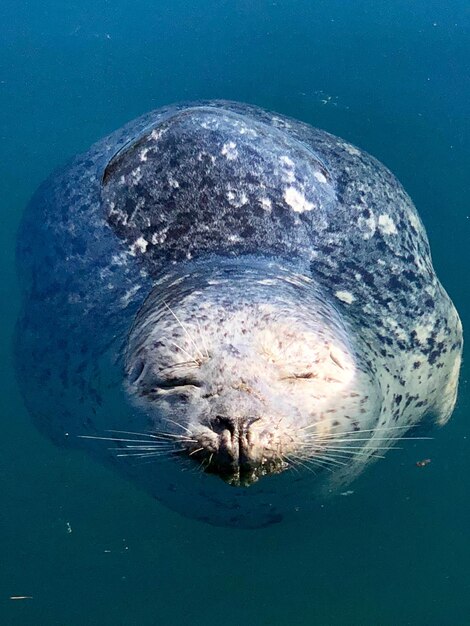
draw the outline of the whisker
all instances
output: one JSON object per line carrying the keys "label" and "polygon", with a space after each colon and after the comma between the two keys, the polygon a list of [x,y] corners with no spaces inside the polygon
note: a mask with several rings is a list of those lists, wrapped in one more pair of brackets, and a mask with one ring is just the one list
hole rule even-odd
{"label": "whisker", "polygon": [[193,454],[197,454],[196,453],[201,451],[205,449],[202,447],[199,448],[194,450],[190,453],[189,454],[188,456],[192,456]]}
{"label": "whisker", "polygon": [[79,435],[76,437],[80,438],[98,440],[109,441],[122,442],[139,443],[143,443],[147,444],[152,443],[152,441],[146,440],[130,439],[111,437],[94,436],[88,435]]}
{"label": "whisker", "polygon": [[374,456],[374,458],[386,458],[382,455],[379,455],[374,453],[370,454],[363,452],[351,451],[348,455],[344,450],[338,451],[328,448],[328,452],[331,457],[341,459],[346,459],[350,460],[352,456],[361,457],[361,456],[366,457],[370,457]]}
{"label": "whisker", "polygon": [[209,352],[203,335],[200,323],[199,318],[196,317],[196,321],[198,328],[199,335],[201,339],[201,341],[205,350],[207,358],[210,358]]}
{"label": "whisker", "polygon": [[[361,429],[357,430],[343,431],[340,433],[341,435],[346,434],[358,433],[373,432],[377,432],[389,430],[405,429],[409,429],[414,426],[408,425],[406,426],[389,426],[378,427],[370,429]],[[325,419],[320,422],[316,422],[315,424],[311,424],[304,427],[298,430],[308,430],[314,428],[320,424],[326,423],[330,421],[329,419]],[[336,435],[334,433],[328,433],[323,436],[327,437]]]}
{"label": "whisker", "polygon": [[184,331],[188,337],[190,341],[191,341],[200,357],[204,360],[204,356],[191,336],[185,325],[181,322],[177,316],[168,304],[164,300],[164,304],[173,316]]}
{"label": "whisker", "polygon": [[190,360],[181,362],[165,367],[160,368],[158,372],[164,372],[168,370],[172,371],[181,368],[191,368],[199,366],[199,363],[193,359]]}
{"label": "whisker", "polygon": [[150,460],[141,459],[137,459],[138,462],[132,463],[132,467],[137,467],[143,465],[152,463],[161,462],[167,460],[171,457],[166,458],[165,456],[161,456],[159,457],[155,457],[148,459]]}
{"label": "whisker", "polygon": [[[384,438],[369,437],[371,438],[358,438],[354,437],[343,439],[326,439],[319,437],[321,438],[312,438],[313,442],[335,443],[356,442],[364,441],[367,442],[372,442],[383,441],[392,443],[396,439],[382,437]],[[433,440],[433,437],[400,437],[398,441],[403,441],[410,440],[414,441],[425,440]]]}
{"label": "whisker", "polygon": [[183,352],[188,356],[189,356],[192,361],[197,364],[198,364],[198,362],[189,352],[174,341],[170,339],[170,343],[174,345],[175,347]]}
{"label": "whisker", "polygon": [[[349,450],[356,451],[365,449],[365,446],[338,446],[334,445],[331,449],[329,443],[327,443],[323,448],[327,450],[332,449],[337,450]],[[378,447],[374,446],[374,449],[379,450],[388,450],[392,449],[401,450],[402,448],[386,446],[380,446]],[[315,448],[319,446],[313,444],[308,444]]]}
{"label": "whisker", "polygon": [[328,461],[321,459],[317,457],[309,457],[303,459],[305,463],[312,463],[321,469],[324,469],[330,472],[333,472],[333,469],[330,467],[330,463]]}
{"label": "whisker", "polygon": [[316,464],[321,468],[325,468],[329,467],[329,462],[318,459],[318,457],[306,456],[296,453],[298,454],[294,454],[293,458],[297,460],[301,460],[305,463],[312,463]]}
{"label": "whisker", "polygon": [[168,445],[150,446],[132,446],[126,445],[123,447],[107,448],[108,450],[112,451],[135,450],[148,450],[163,451],[168,450],[175,449],[175,443],[169,443]]}
{"label": "whisker", "polygon": [[[308,471],[313,472],[312,468],[309,467],[297,457],[295,457],[295,461],[297,465],[299,465]],[[292,464],[293,459],[286,456],[285,458],[289,459],[291,462]],[[297,469],[296,467],[295,469]]]}
{"label": "whisker", "polygon": [[294,470],[297,473],[299,473],[299,471],[296,465],[295,459],[285,454],[283,456],[284,461],[287,461],[290,469]]}
{"label": "whisker", "polygon": [[[190,441],[195,441],[194,439],[190,439],[184,435],[173,433],[158,432],[147,435],[154,440],[161,440],[165,441],[174,439],[187,441],[192,440]],[[126,431],[107,430],[106,432],[111,432],[127,434],[134,434],[138,435],[140,433],[134,433]]]}
{"label": "whisker", "polygon": [[175,425],[187,432],[190,433],[190,429],[177,422],[176,421],[169,418],[165,418],[163,417],[162,419]]}
{"label": "whisker", "polygon": [[[329,448],[329,447],[325,449],[330,453],[337,453],[345,456],[342,458],[351,458],[345,455],[356,456],[364,456],[368,457],[372,455],[365,451],[359,450],[349,450],[346,448]],[[383,456],[374,454],[375,457],[380,458],[386,458]],[[394,449],[393,447],[388,449]],[[315,450],[312,451],[315,452]]]}
{"label": "whisker", "polygon": [[86,435],[79,435],[76,437],[87,439],[107,441],[130,443],[155,444],[163,444],[166,442],[170,443],[175,442],[194,443],[198,440],[182,436],[172,435],[168,434],[163,436],[152,436],[153,438],[149,440],[131,439],[126,438],[110,437]]}
{"label": "whisker", "polygon": [[325,454],[321,453],[323,454],[315,454],[315,456],[309,458],[315,459],[319,459],[331,462],[333,464],[343,465],[343,466],[347,465],[347,464],[334,458],[333,456]]}
{"label": "whisker", "polygon": [[198,473],[202,470],[203,473],[207,467],[208,466],[204,467],[204,465],[207,459],[205,458],[203,458],[201,462],[200,462],[195,470]]}
{"label": "whisker", "polygon": [[308,471],[312,473],[315,473],[314,469],[307,464],[303,462],[298,459],[297,460],[297,464],[299,465]]}
{"label": "whisker", "polygon": [[151,432],[150,431],[142,432],[132,431],[122,430],[110,429],[106,429],[105,433],[106,432],[111,432],[123,434],[128,434],[140,436],[146,436],[151,437],[153,436]]}
{"label": "whisker", "polygon": [[206,471],[209,466],[212,459],[213,454],[212,453],[209,459],[203,459],[200,465],[200,469],[201,469],[204,471]]}
{"label": "whisker", "polygon": [[170,455],[166,452],[147,452],[145,453],[121,453],[116,455],[116,457],[132,457],[136,458],[151,457],[165,456],[167,457]]}

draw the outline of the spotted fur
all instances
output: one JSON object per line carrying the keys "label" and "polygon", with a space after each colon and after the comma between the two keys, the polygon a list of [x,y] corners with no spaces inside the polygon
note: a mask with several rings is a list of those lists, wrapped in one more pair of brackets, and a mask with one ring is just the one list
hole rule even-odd
{"label": "spotted fur", "polygon": [[[169,107],[149,113],[102,140],[47,181],[37,192],[25,214],[18,238],[18,258],[25,306],[17,328],[17,367],[25,401],[40,427],[58,443],[78,444],[77,435],[102,433],[109,428],[137,431],[148,427],[149,411],[141,397],[153,387],[130,383],[147,379],[135,370],[138,354],[152,333],[135,342],[149,306],[162,285],[194,278],[209,263],[214,281],[222,259],[247,267],[269,262],[274,283],[283,271],[289,278],[276,288],[279,295],[290,281],[299,280],[313,303],[320,301],[327,310],[322,319],[336,319],[343,348],[362,377],[352,420],[346,408],[329,418],[329,428],[347,430],[346,420],[379,429],[412,426],[426,419],[445,424],[455,404],[462,346],[462,329],[456,310],[434,273],[425,230],[411,201],[395,177],[374,158],[341,139],[302,123],[243,104],[217,101]],[[209,475],[197,484],[171,462],[155,473],[119,464],[119,468],[173,508],[212,522],[257,526],[279,520],[283,513],[303,504],[312,490],[310,476],[293,489],[289,472],[260,482],[248,490],[228,488]],[[187,326],[203,323],[206,338],[222,318],[216,314],[221,304],[208,282],[204,297],[175,308]],[[194,358],[194,346],[167,310],[161,322],[180,347]],[[231,311],[231,345],[236,345],[242,334],[240,307],[231,305],[242,300],[235,292],[222,310]],[[184,360],[175,347],[155,349],[161,369]],[[200,359],[199,376],[216,384],[215,359]],[[363,468],[365,458],[357,459],[336,474],[350,478]],[[249,300],[250,286],[268,281],[264,268],[245,284],[244,295]],[[261,371],[269,342],[275,351],[275,335],[250,362]],[[364,447],[366,461],[379,445],[372,435]],[[269,299],[261,287],[251,295],[267,307]],[[241,355],[234,352],[222,361],[234,369]],[[211,315],[201,315],[200,302],[212,303]],[[89,445],[101,459],[105,454],[99,442]],[[289,395],[272,384],[272,398]],[[299,422],[315,414],[314,408],[300,413]],[[283,378],[276,368],[268,376]],[[293,310],[286,313],[297,324]]]}

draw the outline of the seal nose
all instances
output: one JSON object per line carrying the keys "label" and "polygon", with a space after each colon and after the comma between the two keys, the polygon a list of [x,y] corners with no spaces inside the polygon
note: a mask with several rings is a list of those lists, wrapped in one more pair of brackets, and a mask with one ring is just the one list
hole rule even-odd
{"label": "seal nose", "polygon": [[239,425],[235,419],[225,416],[217,416],[211,420],[211,426],[213,431],[220,435],[225,431],[229,432],[231,436],[235,435],[239,429]]}
{"label": "seal nose", "polygon": [[263,417],[234,417],[215,415],[207,424],[216,436],[211,441],[209,450],[203,451],[204,445],[203,441],[192,458],[207,458],[205,472],[219,475],[227,483],[236,486],[249,486],[268,473],[279,473],[283,468],[281,460],[269,457],[269,451],[266,447],[263,428],[252,429],[253,424]]}
{"label": "seal nose", "polygon": [[250,426],[261,418],[234,418],[227,416],[223,416],[217,415],[211,422],[211,428],[218,436],[219,447],[218,452],[217,459],[220,465],[235,466],[243,466],[251,464]]}
{"label": "seal nose", "polygon": [[220,435],[225,431],[229,432],[231,436],[246,436],[249,432],[251,425],[261,419],[260,417],[238,418],[234,418],[227,416],[218,415],[211,420],[211,427],[214,432]]}

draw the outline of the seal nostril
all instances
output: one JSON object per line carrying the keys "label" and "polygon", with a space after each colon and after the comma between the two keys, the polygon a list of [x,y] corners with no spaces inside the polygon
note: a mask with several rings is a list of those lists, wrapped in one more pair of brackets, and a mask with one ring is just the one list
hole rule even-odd
{"label": "seal nostril", "polygon": [[228,430],[232,436],[235,433],[236,427],[234,420],[228,417],[224,416],[217,416],[214,418],[212,418],[210,423],[213,431],[220,435],[224,431]]}

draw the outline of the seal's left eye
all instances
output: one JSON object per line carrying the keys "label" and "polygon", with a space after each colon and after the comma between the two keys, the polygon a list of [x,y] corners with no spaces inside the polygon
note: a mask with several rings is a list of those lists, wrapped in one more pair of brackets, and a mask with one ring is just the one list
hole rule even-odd
{"label": "seal's left eye", "polygon": [[200,387],[202,386],[200,382],[193,378],[189,377],[180,377],[178,378],[168,378],[164,380],[160,381],[156,384],[156,387],[165,389],[169,389],[177,387],[189,386]]}
{"label": "seal's left eye", "polygon": [[307,372],[294,373],[292,377],[292,378],[299,379],[309,379],[314,378],[317,376],[312,372]]}

